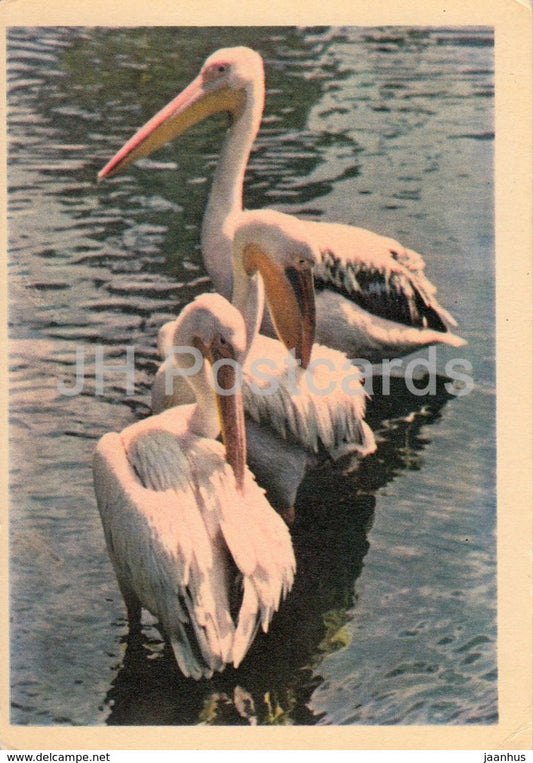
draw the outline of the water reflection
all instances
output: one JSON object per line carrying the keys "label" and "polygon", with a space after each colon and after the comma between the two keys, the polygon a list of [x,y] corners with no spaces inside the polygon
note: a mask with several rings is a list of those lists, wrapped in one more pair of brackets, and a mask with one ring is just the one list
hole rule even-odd
{"label": "water reflection", "polygon": [[145,628],[143,635],[125,636],[125,657],[106,699],[106,703],[111,709],[106,723],[113,725],[257,724],[261,725],[314,724],[321,719],[308,708],[313,691],[321,684],[320,664],[327,655],[346,646],[350,640],[348,623],[358,616],[354,606],[354,583],[361,574],[374,514],[375,492],[397,477],[403,470],[419,469],[422,452],[429,442],[426,429],[440,420],[442,409],[450,397],[444,386],[446,379],[438,378],[437,394],[428,398],[416,397],[407,392],[403,379],[392,378],[390,396],[375,396],[369,410],[368,419],[376,434],[379,444],[376,452],[362,461],[356,473],[343,474],[342,465],[317,470],[305,479],[298,493],[295,521],[291,529],[297,563],[297,573],[293,589],[275,617],[268,634],[259,634],[243,663],[237,670],[228,668],[208,681],[194,681],[183,677],[176,665],[172,653],[153,627]]}

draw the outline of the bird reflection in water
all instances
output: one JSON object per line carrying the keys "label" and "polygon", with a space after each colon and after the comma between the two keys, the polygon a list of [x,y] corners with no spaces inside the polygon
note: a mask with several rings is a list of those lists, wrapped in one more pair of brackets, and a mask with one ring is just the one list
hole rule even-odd
{"label": "bird reflection in water", "polygon": [[[173,659],[171,651],[153,627],[146,625],[141,634],[123,637],[125,646],[124,658],[105,700],[110,712],[106,723],[110,725],[313,725],[321,720],[308,706],[313,693],[321,683],[320,666],[325,657],[350,643],[350,624],[357,616],[354,598],[354,585],[361,572],[369,545],[368,534],[372,526],[377,492],[404,471],[421,469],[422,452],[429,443],[427,428],[439,421],[442,409],[451,396],[445,389],[446,378],[438,378],[436,395],[417,397],[406,391],[404,380],[392,378],[390,396],[375,395],[368,407],[367,419],[378,440],[377,451],[362,461],[355,472],[344,474],[340,463],[308,474],[299,489],[294,522],[291,531],[297,563],[297,574],[291,595],[281,606],[267,634],[259,634],[242,665],[236,670],[230,667],[208,680],[197,682],[183,677]],[[124,621],[116,624],[123,630]]]}

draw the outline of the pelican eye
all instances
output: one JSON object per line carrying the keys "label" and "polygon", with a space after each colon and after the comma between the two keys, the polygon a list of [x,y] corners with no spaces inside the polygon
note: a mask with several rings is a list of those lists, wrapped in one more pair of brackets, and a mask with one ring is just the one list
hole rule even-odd
{"label": "pelican eye", "polygon": [[229,68],[229,64],[225,63],[218,64],[214,63],[205,68],[203,75],[204,79],[208,82],[215,80],[219,77],[218,76],[226,72]]}
{"label": "pelican eye", "polygon": [[225,345],[227,344],[227,342],[225,338],[221,335],[219,338],[220,344]]}
{"label": "pelican eye", "polygon": [[209,67],[208,71],[212,74],[220,74],[224,73],[228,70],[229,66],[230,65],[226,63],[222,63],[218,64],[214,63]]}

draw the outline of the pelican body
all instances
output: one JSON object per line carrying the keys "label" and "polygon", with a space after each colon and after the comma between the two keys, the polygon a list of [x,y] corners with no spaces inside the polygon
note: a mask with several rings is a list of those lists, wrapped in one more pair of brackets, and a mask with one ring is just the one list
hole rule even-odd
{"label": "pelican body", "polygon": [[[132,628],[140,628],[141,606],[157,617],[171,645],[178,665],[186,677],[207,678],[227,664],[240,665],[260,626],[266,631],[273,615],[294,581],[295,562],[289,531],[281,518],[271,507],[245,463],[246,454],[242,402],[235,385],[234,363],[245,347],[245,331],[240,313],[218,294],[201,295],[183,310],[174,333],[178,342],[198,349],[205,360],[199,372],[186,378],[196,396],[196,403],[175,407],[127,427],[120,433],[108,433],[100,439],[94,457],[94,485],[107,545]],[[208,364],[222,363],[214,393],[209,379]],[[215,439],[221,431],[225,446]]]}
{"label": "pelican body", "polygon": [[[315,259],[312,242],[308,240],[306,227],[297,219],[273,210],[256,210],[242,213],[234,235],[232,256],[234,289],[233,304],[242,314],[246,330],[245,350],[239,358],[243,374],[242,390],[246,419],[248,462],[260,484],[268,488],[270,498],[278,510],[289,517],[294,503],[297,489],[308,468],[327,458],[335,460],[352,453],[356,461],[376,449],[374,436],[364,419],[366,396],[357,371],[343,353],[314,343],[315,312],[312,270]],[[189,391],[182,377],[174,372],[176,361],[178,319],[162,326],[158,339],[159,350],[164,361],[156,375],[152,389],[152,409],[156,412],[188,400]],[[258,334],[265,296],[279,340]]]}
{"label": "pelican body", "polygon": [[[304,221],[309,237],[315,242],[316,316],[316,338],[318,342],[372,363],[409,353],[422,347],[438,343],[459,347],[466,342],[451,331],[458,325],[452,317],[437,301],[435,288],[424,275],[425,264],[421,256],[392,239],[361,228],[335,223]],[[242,202],[244,175],[252,145],[259,130],[264,104],[265,91],[263,61],[258,53],[246,47],[220,49],[207,58],[198,76],[175,98],[139,130],[100,171],[99,180],[115,174],[139,158],[148,156],[156,149],[214,113],[227,111],[232,119],[220,155],[202,225],[201,243],[204,263],[216,289],[229,299],[232,293],[231,251],[233,238],[243,209]],[[266,312],[263,323],[263,332],[273,336],[274,329]]]}

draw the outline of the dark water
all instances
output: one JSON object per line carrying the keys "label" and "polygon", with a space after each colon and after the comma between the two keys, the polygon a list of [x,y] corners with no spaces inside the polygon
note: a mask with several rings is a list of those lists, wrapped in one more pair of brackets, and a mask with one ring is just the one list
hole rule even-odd
{"label": "dark water", "polygon": [[[144,724],[489,724],[497,720],[493,246],[493,50],[490,30],[401,28],[371,29],[139,29],[27,28],[8,31],[10,375],[11,667],[12,723],[33,725]],[[436,396],[411,396],[399,382],[392,397],[375,398],[368,417],[381,436],[379,450],[348,478],[333,468],[311,476],[301,487],[293,536],[299,565],[295,588],[267,635],[258,639],[242,667],[197,684],[180,676],[153,625],[147,620],[143,640],[128,643],[122,603],[107,556],[92,489],[91,454],[98,438],[109,429],[118,430],[149,412],[149,388],[157,364],[155,340],[159,325],[209,286],[199,252],[199,227],[226,119],[213,118],[124,175],[96,186],[96,173],[131,133],[191,79],[207,55],[219,46],[248,43],[264,55],[268,85],[265,115],[246,176],[245,203],[250,208],[270,205],[305,216],[359,224],[395,237],[424,254],[429,275],[469,343],[461,353],[472,365],[475,388],[468,396],[451,398],[439,384]],[[106,373],[104,395],[95,395],[94,356],[101,344],[107,363],[125,364],[126,345],[135,346],[135,392],[127,395],[124,374]],[[56,384],[73,385],[77,348],[85,360],[85,383],[79,395],[61,395]],[[457,352],[438,349],[439,369]]]}

